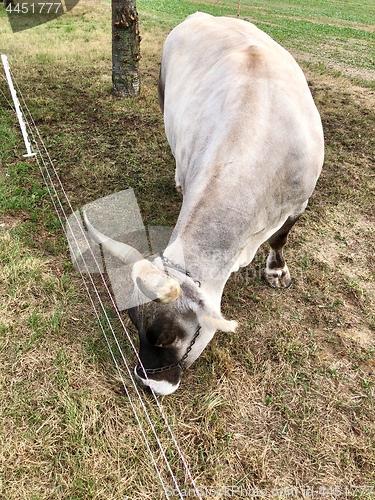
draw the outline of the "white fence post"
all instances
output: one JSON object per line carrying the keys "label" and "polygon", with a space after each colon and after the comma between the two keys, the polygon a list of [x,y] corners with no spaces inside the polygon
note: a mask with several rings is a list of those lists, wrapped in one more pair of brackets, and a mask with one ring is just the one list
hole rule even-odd
{"label": "white fence post", "polygon": [[25,144],[27,152],[28,153],[22,156],[27,157],[31,157],[37,154],[31,150],[31,145],[27,133],[26,126],[23,119],[19,101],[17,95],[17,94],[12,81],[10,71],[8,60],[6,55],[2,54],[1,57],[5,72],[7,80],[13,100],[15,107],[16,112],[19,122]]}

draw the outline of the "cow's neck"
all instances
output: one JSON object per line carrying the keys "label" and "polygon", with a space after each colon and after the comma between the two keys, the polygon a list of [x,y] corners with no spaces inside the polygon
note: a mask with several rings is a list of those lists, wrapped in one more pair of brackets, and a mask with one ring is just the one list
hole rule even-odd
{"label": "cow's neck", "polygon": [[179,237],[177,237],[165,250],[163,254],[166,260],[166,264],[173,268],[185,273],[198,284],[204,294],[208,294],[212,303],[220,310],[221,297],[226,283],[230,275],[232,266],[232,258],[223,259],[223,253],[219,251],[216,256],[215,253],[209,254],[202,252],[198,245],[194,244]]}
{"label": "cow's neck", "polygon": [[[164,253],[169,260],[186,270],[193,280],[200,283],[202,291],[207,292],[219,310],[224,287],[234,267],[238,257],[238,251],[241,244],[242,236],[239,231],[243,217],[243,203],[240,207],[235,206],[236,200],[231,200],[230,208],[225,195],[218,189],[214,196],[212,191],[214,184],[221,182],[215,173],[218,169],[218,163],[214,161],[204,161],[200,157],[195,163],[191,160],[186,170],[189,174],[185,184],[183,204],[170,242]],[[229,223],[224,225],[220,222],[229,219]],[[203,170],[196,165],[206,165]]]}

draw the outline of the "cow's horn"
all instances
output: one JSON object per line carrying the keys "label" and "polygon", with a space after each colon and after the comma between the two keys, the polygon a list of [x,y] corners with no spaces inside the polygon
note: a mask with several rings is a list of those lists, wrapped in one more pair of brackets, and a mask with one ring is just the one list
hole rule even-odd
{"label": "cow's horn", "polygon": [[166,304],[175,301],[178,297],[180,293],[180,286],[178,282],[162,271],[149,261],[145,259],[139,251],[132,247],[124,243],[116,241],[106,236],[93,227],[88,219],[85,211],[83,211],[83,218],[90,236],[95,242],[102,245],[105,250],[127,264],[135,264],[132,271],[132,277],[134,282],[138,287],[142,293],[152,300]]}
{"label": "cow's horn", "polygon": [[143,255],[139,251],[127,244],[120,242],[114,240],[106,236],[94,228],[91,224],[88,219],[85,211],[83,211],[83,218],[90,236],[95,242],[102,245],[104,249],[122,261],[127,264],[131,264],[143,259]]}

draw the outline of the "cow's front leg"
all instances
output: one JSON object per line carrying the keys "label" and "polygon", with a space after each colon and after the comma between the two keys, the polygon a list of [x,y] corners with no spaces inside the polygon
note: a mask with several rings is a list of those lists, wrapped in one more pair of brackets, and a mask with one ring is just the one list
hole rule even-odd
{"label": "cow's front leg", "polygon": [[288,267],[285,262],[283,254],[283,249],[287,241],[288,233],[298,219],[300,215],[293,217],[289,217],[282,227],[268,240],[271,248],[268,256],[264,273],[265,279],[270,286],[276,288],[288,288],[291,284],[292,281],[290,275]]}

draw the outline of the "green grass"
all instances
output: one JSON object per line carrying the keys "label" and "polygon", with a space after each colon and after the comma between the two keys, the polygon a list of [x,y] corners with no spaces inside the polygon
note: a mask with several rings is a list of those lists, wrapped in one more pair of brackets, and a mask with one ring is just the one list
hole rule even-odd
{"label": "green grass", "polygon": [[[236,334],[218,334],[186,375],[177,393],[161,402],[198,485],[214,489],[230,485],[264,489],[317,486],[351,491],[353,498],[371,498],[370,490],[355,494],[353,485],[375,485],[374,369],[375,319],[373,258],[374,252],[373,102],[370,87],[373,83],[373,3],[312,1],[241,1],[241,17],[253,21],[288,48],[303,66],[323,120],[326,142],[326,161],[318,187],[304,216],[292,233],[286,256],[295,284],[285,293],[267,288],[259,277],[267,251],[261,248],[252,265],[230,278],[222,301],[225,316],[239,319],[240,326]],[[0,497],[12,499],[151,499],[164,497],[136,420],[142,422],[166,480],[168,473],[138,403],[138,418],[133,414],[88,298],[71,264],[66,242],[35,162],[23,159],[24,147],[5,81],[0,77],[0,410]],[[142,95],[127,102],[111,98],[110,1],[81,2],[70,14],[23,33],[12,34],[0,5],[0,42],[75,208],[126,187],[135,189],[145,224],[174,226],[181,201],[174,188],[174,161],[167,144],[157,100],[157,77],[161,45],[168,31],[188,14],[199,9],[220,15],[237,15],[237,1],[138,1],[142,37]],[[151,398],[144,400],[179,481],[189,489],[175,449]],[[132,366],[135,360],[125,335],[118,335]],[[117,333],[122,330],[106,303]]]}
{"label": "green grass", "polygon": [[[307,61],[317,69],[335,71],[349,76],[356,80],[365,81],[369,86],[373,86],[374,74],[367,74],[365,70],[375,71],[375,35],[371,27],[375,20],[375,5],[370,3],[364,7],[361,2],[303,2],[293,0],[286,5],[283,1],[268,2],[264,1],[242,1],[240,12],[242,17],[254,23],[298,56]],[[182,21],[186,16],[199,10],[216,15],[236,16],[238,2],[234,0],[203,2],[171,0],[167,1],[142,0],[137,3],[139,8],[144,14],[145,22],[151,26],[159,25],[161,16],[163,26],[170,27]]]}

